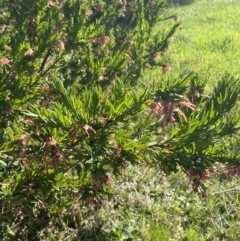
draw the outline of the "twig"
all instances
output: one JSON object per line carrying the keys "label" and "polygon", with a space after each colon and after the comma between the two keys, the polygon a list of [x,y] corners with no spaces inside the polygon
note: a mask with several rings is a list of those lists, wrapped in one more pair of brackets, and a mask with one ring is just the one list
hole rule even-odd
{"label": "twig", "polygon": [[216,192],[211,195],[214,195],[224,193],[234,191],[240,191],[240,186],[236,187],[235,187],[223,190],[223,191]]}

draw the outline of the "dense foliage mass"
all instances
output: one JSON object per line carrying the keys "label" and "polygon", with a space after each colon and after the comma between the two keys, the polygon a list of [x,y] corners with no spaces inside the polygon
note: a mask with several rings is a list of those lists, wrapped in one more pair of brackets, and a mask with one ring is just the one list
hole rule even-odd
{"label": "dense foliage mass", "polygon": [[215,162],[227,163],[232,171],[238,161],[239,154],[234,145],[235,140],[233,136],[239,129],[239,118],[231,112],[237,102],[240,88],[239,81],[227,76],[223,78],[211,93],[205,96],[204,91],[207,82],[194,74],[174,79],[168,73],[172,69],[161,58],[167,50],[173,35],[179,24],[178,16],[166,16],[163,1],[136,0],[126,1],[83,1],[75,0],[57,1],[7,0],[1,5],[0,74],[0,187],[1,227],[0,236],[7,232],[10,237],[18,237],[22,240],[32,240],[40,230],[73,205],[81,205],[100,201],[103,195],[110,195],[114,192],[111,188],[113,175],[119,174],[130,164],[142,163],[151,167],[156,167],[167,173],[175,172],[180,167],[191,177],[196,190],[202,179],[207,178],[209,170]]}

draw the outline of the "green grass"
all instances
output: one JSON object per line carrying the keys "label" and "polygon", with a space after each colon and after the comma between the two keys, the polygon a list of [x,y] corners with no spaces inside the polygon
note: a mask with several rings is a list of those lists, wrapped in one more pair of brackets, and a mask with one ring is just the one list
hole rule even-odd
{"label": "green grass", "polygon": [[181,30],[177,31],[175,36],[175,40],[165,58],[165,61],[169,61],[173,68],[173,73],[183,75],[193,71],[199,73],[211,83],[216,83],[226,72],[236,77],[240,77],[240,73],[239,69],[240,65],[240,32],[239,34],[240,24],[239,18],[240,12],[240,2],[237,0],[215,0],[210,1],[206,0],[199,0],[190,5],[172,8],[170,12],[179,16],[181,20]]}
{"label": "green grass", "polygon": [[[218,241],[222,240],[229,241],[235,241],[240,240],[240,213],[239,206],[240,192],[239,179],[234,178],[220,181],[213,175],[211,179],[205,183],[208,187],[208,195],[204,198],[193,192],[189,186],[189,182],[185,175],[180,172],[167,177],[158,171],[144,167],[137,168],[129,166],[122,177],[114,181],[113,187],[116,192],[114,196],[105,199],[101,204],[97,205],[80,206],[76,209],[68,210],[65,214],[73,222],[65,223],[65,228],[57,229],[58,223],[54,223],[43,231],[39,236],[40,240],[45,241],[61,240],[68,241],[76,240],[85,241],[176,241]],[[59,215],[59,223],[64,223],[63,217]]]}

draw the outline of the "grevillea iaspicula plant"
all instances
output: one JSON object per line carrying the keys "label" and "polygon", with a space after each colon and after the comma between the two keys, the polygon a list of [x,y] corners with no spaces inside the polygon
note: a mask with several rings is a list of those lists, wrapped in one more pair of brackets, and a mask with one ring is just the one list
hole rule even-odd
{"label": "grevillea iaspicula plant", "polygon": [[[240,82],[228,76],[223,78],[207,96],[204,91],[207,81],[192,73],[183,78],[174,78],[169,73],[172,69],[170,64],[163,61],[169,45],[174,40],[173,35],[179,25],[179,16],[168,16],[163,0],[119,0],[97,1],[81,0],[7,0],[1,2],[0,15],[0,141],[0,198],[1,226],[0,237],[10,222],[20,222],[30,233],[35,231],[39,218],[45,218],[44,225],[48,222],[49,218],[60,213],[77,201],[101,200],[101,195],[112,193],[111,187],[113,176],[121,173],[129,164],[136,165],[144,163],[169,173],[182,169],[198,182],[216,162],[227,163],[231,169],[228,173],[240,174],[235,170],[239,157],[236,137],[240,123],[238,114],[234,109],[239,97]],[[20,226],[13,235],[20,234]],[[153,71],[156,77],[150,78]]]}

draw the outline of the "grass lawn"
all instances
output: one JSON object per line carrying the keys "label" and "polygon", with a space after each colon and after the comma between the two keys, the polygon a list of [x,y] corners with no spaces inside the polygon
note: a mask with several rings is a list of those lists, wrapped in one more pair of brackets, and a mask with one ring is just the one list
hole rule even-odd
{"label": "grass lawn", "polygon": [[179,16],[181,20],[181,30],[176,32],[175,40],[168,53],[165,57],[173,68],[173,74],[185,74],[194,71],[198,73],[210,83],[214,83],[220,79],[224,74],[228,73],[236,77],[240,77],[240,31],[239,33],[240,25],[239,17],[240,15],[240,1],[236,0],[196,0],[193,4],[185,6],[171,8],[170,12]]}
{"label": "grass lawn", "polygon": [[[66,215],[72,217],[72,221],[65,225],[65,230],[58,230],[55,223],[43,231],[39,236],[42,241],[64,240],[65,241],[176,241],[235,241],[240,240],[240,211],[239,207],[240,195],[240,190],[239,179],[234,178],[221,181],[214,176],[205,183],[208,188],[208,193],[207,197],[203,198],[196,193],[193,193],[189,185],[189,181],[184,174],[180,172],[167,177],[153,169],[148,170],[146,167],[129,167],[124,174],[119,180],[114,180],[113,188],[116,192],[113,197],[105,199],[99,206],[94,205],[87,208],[81,206],[74,210],[69,211]],[[63,221],[59,215],[59,222]]]}

